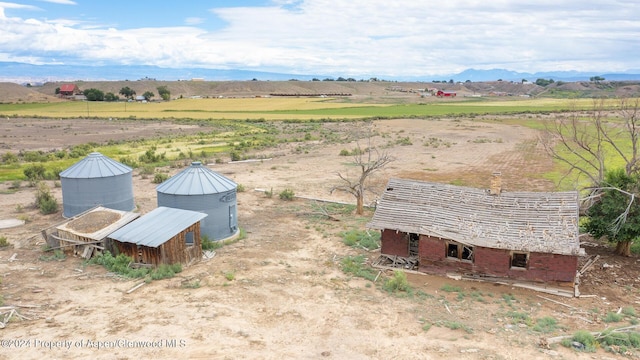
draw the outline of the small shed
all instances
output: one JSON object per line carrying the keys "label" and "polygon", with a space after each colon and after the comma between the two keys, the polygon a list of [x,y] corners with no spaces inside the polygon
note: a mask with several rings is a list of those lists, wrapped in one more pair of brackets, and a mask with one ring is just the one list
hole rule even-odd
{"label": "small shed", "polygon": [[63,202],[63,217],[70,218],[99,205],[117,210],[132,211],[135,207],[133,193],[132,169],[131,168],[97,152],[93,152],[83,159],[60,173]]}
{"label": "small shed", "polygon": [[552,282],[558,285],[574,285],[579,256],[584,255],[584,249],[580,248],[578,234],[579,204],[577,192],[502,192],[499,175],[495,175],[491,189],[481,189],[443,184],[391,178],[376,208],[373,218],[367,227],[381,230],[381,255],[403,264],[416,264],[419,271],[438,274],[453,273],[490,278],[515,279],[536,282]]}
{"label": "small shed", "polygon": [[237,183],[208,168],[200,162],[191,162],[191,166],[183,170],[156,187],[157,193],[157,205],[206,213],[208,217],[202,221],[202,235],[214,241],[225,239],[235,236],[239,233],[237,214]]}
{"label": "small shed", "polygon": [[72,252],[85,258],[90,258],[96,251],[100,251],[109,246],[105,240],[109,234],[141,216],[137,213],[116,210],[98,206],[56,227],[55,233],[48,234],[48,244],[52,247],[59,247],[66,252]]}
{"label": "small shed", "polygon": [[158,207],[145,215],[113,232],[107,237],[112,241],[116,253],[130,256],[137,263],[157,266],[161,264],[173,264],[178,263],[187,265],[202,258],[202,251],[200,233],[200,221],[205,218],[208,214],[187,210],[164,207]]}

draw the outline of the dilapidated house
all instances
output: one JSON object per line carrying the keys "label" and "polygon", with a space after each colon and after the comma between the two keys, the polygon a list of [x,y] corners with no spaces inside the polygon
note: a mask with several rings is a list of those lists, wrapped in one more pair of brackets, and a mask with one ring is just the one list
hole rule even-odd
{"label": "dilapidated house", "polygon": [[203,213],[194,211],[165,207],[158,207],[136,220],[122,227],[110,234],[107,238],[112,241],[114,250],[118,254],[124,254],[132,258],[136,263],[157,266],[161,264],[173,264],[178,263],[187,265],[202,258],[202,252],[200,228],[200,222],[208,215]]}
{"label": "dilapidated house", "polygon": [[436,183],[397,179],[390,180],[367,227],[381,231],[381,254],[395,263],[408,264],[421,272],[439,274],[453,273],[485,278],[515,279],[536,282],[551,282],[558,285],[574,285],[579,257],[585,253],[580,247],[578,236],[578,192],[502,192],[499,174],[495,174],[491,189],[482,189]]}

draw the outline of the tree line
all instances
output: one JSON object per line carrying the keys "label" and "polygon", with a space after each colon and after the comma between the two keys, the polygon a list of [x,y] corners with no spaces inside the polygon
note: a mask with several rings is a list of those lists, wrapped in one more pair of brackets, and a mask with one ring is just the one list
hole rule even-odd
{"label": "tree line", "polygon": [[[121,89],[117,95],[112,92],[105,92],[96,88],[83,89],[82,94],[86,97],[87,101],[104,101],[111,102],[120,101],[120,97],[118,94],[123,96],[125,100],[132,100],[137,96],[136,91],[127,86]],[[159,86],[157,89],[158,94],[162,100],[169,101],[171,97],[171,93],[166,86]],[[151,91],[145,91],[142,95],[146,101],[150,101],[156,95]],[[60,88],[56,88],[56,94],[60,94]]]}

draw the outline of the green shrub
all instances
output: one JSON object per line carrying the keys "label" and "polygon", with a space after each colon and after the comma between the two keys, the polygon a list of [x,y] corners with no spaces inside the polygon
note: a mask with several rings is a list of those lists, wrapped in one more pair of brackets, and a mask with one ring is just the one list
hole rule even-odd
{"label": "green shrub", "polygon": [[140,155],[138,160],[142,163],[149,164],[153,163],[157,163],[166,159],[166,153],[158,154],[156,152],[157,147],[153,146],[151,148],[146,151],[143,155]]}
{"label": "green shrub", "polygon": [[623,316],[624,315],[613,312],[608,312],[603,320],[607,323],[615,322],[619,322],[623,320]]}
{"label": "green shrub", "polygon": [[546,333],[550,333],[558,329],[558,323],[556,319],[552,317],[547,316],[541,318],[537,320],[535,325],[533,326],[532,330],[537,332]]}
{"label": "green shrub", "polygon": [[506,317],[511,318],[515,324],[522,323],[526,324],[530,322],[530,318],[528,314],[524,312],[513,311],[509,311],[508,313],[507,311]]}
{"label": "green shrub", "polygon": [[9,152],[7,152],[0,157],[0,160],[5,164],[15,164],[19,162],[19,159],[17,155],[13,153]]}
{"label": "green shrub", "polygon": [[57,201],[50,192],[49,188],[43,183],[39,183],[36,193],[36,201],[35,199],[36,206],[40,211],[43,215],[55,213],[58,209],[58,205]]}
{"label": "green shrub", "polygon": [[10,244],[5,236],[0,236],[0,248],[8,247]]}
{"label": "green shrub", "polygon": [[384,289],[390,292],[395,292],[399,291],[408,292],[412,289],[411,288],[408,282],[406,275],[403,271],[399,270],[395,270],[393,277],[386,280],[383,286]]}
{"label": "green shrub", "polygon": [[224,275],[226,280],[231,281],[235,280],[235,272],[233,271],[228,271],[224,273]]}
{"label": "green shrub", "polygon": [[241,184],[237,184],[237,186],[236,191],[238,192],[242,192],[246,191],[245,186]]}
{"label": "green shrub", "polygon": [[201,243],[203,251],[204,250],[215,250],[221,248],[224,244],[220,241],[213,241],[208,238],[208,236],[204,235],[201,239]]}
{"label": "green shrub", "polygon": [[463,291],[461,287],[448,284],[443,284],[445,285],[441,286],[440,290],[447,292],[461,292]]}
{"label": "green shrub", "polygon": [[66,259],[66,256],[63,251],[58,249],[59,250],[54,250],[52,255],[43,255],[39,257],[40,262],[41,261],[61,261]]}
{"label": "green shrub", "polygon": [[473,329],[467,325],[462,323],[458,321],[446,321],[442,323],[442,326],[446,327],[452,330],[462,329],[466,332],[469,333],[473,333]]}
{"label": "green shrub", "polygon": [[285,189],[279,193],[279,197],[281,200],[290,201],[294,199],[295,198],[295,194],[293,190],[289,189]]}
{"label": "green shrub", "polygon": [[139,166],[137,162],[133,159],[130,157],[121,157],[120,159],[119,157],[119,162],[125,165],[135,169],[136,168]]}
{"label": "green shrub", "polygon": [[347,256],[341,260],[342,270],[345,273],[350,274],[354,276],[361,277],[371,281],[374,281],[376,277],[376,273],[370,268],[365,266],[366,260],[362,254],[357,256]]}
{"label": "green shrub", "polygon": [[578,330],[573,336],[571,340],[580,344],[584,345],[584,351],[591,352],[595,352],[597,344],[597,342],[593,334],[585,330]]}
{"label": "green shrub", "polygon": [[365,249],[370,250],[378,249],[380,246],[380,239],[381,233],[376,231],[372,234],[366,231],[358,230],[349,230],[340,234],[343,239],[343,243],[348,246],[355,247],[361,247]]}
{"label": "green shrub", "polygon": [[241,161],[242,159],[242,157],[240,153],[236,151],[232,151],[231,153],[230,151],[230,157],[231,161]]}
{"label": "green shrub", "polygon": [[150,175],[155,174],[155,166],[151,165],[144,165],[140,170],[140,175]]}
{"label": "green shrub", "polygon": [[45,178],[46,170],[44,166],[41,164],[37,164],[33,165],[27,165],[23,171],[23,172],[28,181],[35,182],[46,179]]}
{"label": "green shrub", "polygon": [[142,278],[146,277],[151,280],[156,280],[170,278],[174,276],[182,271],[182,265],[177,263],[175,264],[163,264],[155,268],[149,268],[145,267],[137,268],[132,268],[133,260],[132,258],[123,254],[119,254],[115,258],[110,252],[106,252],[87,261],[87,264],[91,264],[104,266],[109,271],[128,278]]}
{"label": "green shrub", "polygon": [[163,182],[169,178],[168,174],[156,172],[154,176],[154,178],[152,182],[155,184],[159,184]]}
{"label": "green shrub", "polygon": [[181,264],[178,263],[174,264],[162,264],[155,269],[152,270],[150,276],[152,280],[158,280],[163,279],[170,278],[174,276],[178,273],[182,272],[182,268]]}

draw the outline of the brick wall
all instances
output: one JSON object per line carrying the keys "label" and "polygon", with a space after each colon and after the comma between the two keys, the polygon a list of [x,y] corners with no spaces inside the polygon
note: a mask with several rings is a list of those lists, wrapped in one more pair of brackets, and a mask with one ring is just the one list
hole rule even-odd
{"label": "brick wall", "polygon": [[401,232],[397,232],[394,230],[390,230],[386,229],[382,231],[381,238],[381,254],[394,255],[405,257],[409,257],[409,237],[407,233]]}
{"label": "brick wall", "polygon": [[573,282],[578,266],[578,257],[574,256],[540,253],[528,253],[528,268],[511,268],[511,251],[507,250],[478,247],[474,247],[474,263],[446,257],[446,240],[421,235],[419,246],[419,269],[423,272],[440,274],[450,272],[467,273],[532,281],[551,282]]}

